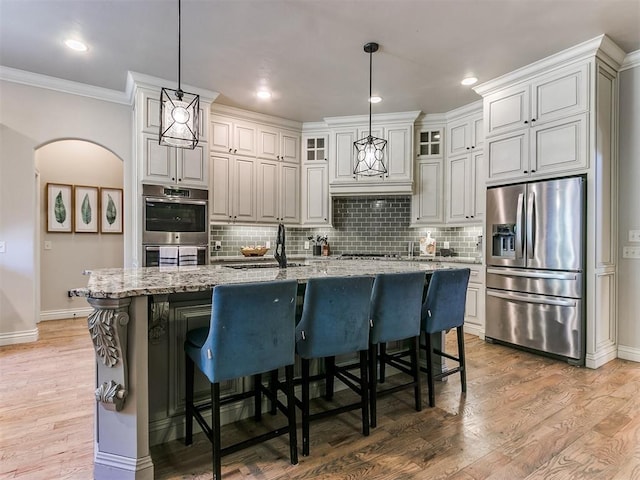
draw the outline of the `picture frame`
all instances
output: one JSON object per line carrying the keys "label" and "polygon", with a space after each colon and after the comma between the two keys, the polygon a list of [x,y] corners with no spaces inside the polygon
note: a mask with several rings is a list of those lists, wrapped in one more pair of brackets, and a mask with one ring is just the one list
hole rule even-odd
{"label": "picture frame", "polygon": [[75,233],[98,233],[98,221],[100,217],[99,198],[99,188],[94,186],[74,185],[74,211],[73,224]]}
{"label": "picture frame", "polygon": [[73,225],[73,206],[72,185],[66,184],[46,183],[46,204],[47,226],[47,232],[52,233],[71,233]]}
{"label": "picture frame", "polygon": [[123,216],[124,212],[123,205],[123,189],[119,188],[110,188],[102,187],[100,190],[100,229],[101,233],[110,234],[119,234],[123,233]]}

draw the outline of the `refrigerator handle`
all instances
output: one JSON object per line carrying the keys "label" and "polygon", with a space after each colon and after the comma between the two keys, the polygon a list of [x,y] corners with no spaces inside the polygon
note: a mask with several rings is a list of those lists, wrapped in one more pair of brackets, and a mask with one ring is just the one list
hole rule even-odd
{"label": "refrigerator handle", "polygon": [[529,259],[533,259],[535,254],[534,248],[535,242],[535,222],[535,193],[530,191],[528,195],[527,208],[527,213],[526,246],[527,256]]}
{"label": "refrigerator handle", "polygon": [[517,204],[516,229],[516,247],[515,258],[517,259],[523,257],[523,242],[524,238],[523,231],[523,218],[524,198],[523,194],[519,194]]}
{"label": "refrigerator handle", "polygon": [[546,305],[560,306],[565,307],[576,307],[576,301],[568,299],[560,299],[548,297],[542,298],[533,296],[521,295],[513,293],[503,293],[490,290],[486,290],[486,295],[506,300],[516,301]]}

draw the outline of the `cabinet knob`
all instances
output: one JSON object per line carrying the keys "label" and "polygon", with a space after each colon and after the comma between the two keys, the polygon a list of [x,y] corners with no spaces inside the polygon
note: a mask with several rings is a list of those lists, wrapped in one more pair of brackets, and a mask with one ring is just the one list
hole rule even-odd
{"label": "cabinet knob", "polygon": [[475,147],[475,145],[470,148],[474,149]]}
{"label": "cabinet knob", "polygon": [[474,218],[474,215],[471,215],[470,218]]}
{"label": "cabinet knob", "polygon": [[229,153],[232,153],[232,148],[229,148]]}
{"label": "cabinet knob", "polygon": [[327,221],[327,218],[324,218],[324,221]]}
{"label": "cabinet knob", "polygon": [[471,147],[466,147],[467,150],[471,149],[469,148]]}
{"label": "cabinet knob", "polygon": [[236,153],[237,151],[237,149],[234,149],[233,153]]}
{"label": "cabinet knob", "polygon": [[536,121],[536,119],[532,119],[531,121],[532,123]]}
{"label": "cabinet knob", "polygon": [[525,174],[529,172],[526,170],[524,170],[523,173],[525,173]]}
{"label": "cabinet knob", "polygon": [[525,119],[524,124],[528,124],[528,121],[526,120]]}
{"label": "cabinet knob", "polygon": [[531,173],[535,173],[536,171],[537,170],[533,169],[532,168]]}
{"label": "cabinet knob", "polygon": [[467,215],[467,216],[464,217],[467,219],[471,218]]}

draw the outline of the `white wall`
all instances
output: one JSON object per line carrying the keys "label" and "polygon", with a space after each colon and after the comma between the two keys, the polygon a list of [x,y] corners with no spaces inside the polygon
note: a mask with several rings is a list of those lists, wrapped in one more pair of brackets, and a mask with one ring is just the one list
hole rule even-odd
{"label": "white wall", "polygon": [[22,161],[32,156],[35,142],[0,123],[0,241],[5,242],[5,253],[0,253],[0,345],[37,340],[37,332],[35,318],[36,304],[34,243],[36,206],[35,199],[35,179],[32,161]]}
{"label": "white wall", "polygon": [[619,147],[619,215],[618,302],[618,353],[621,358],[640,361],[640,259],[622,259],[622,247],[630,245],[640,246],[628,241],[628,229],[640,229],[640,64],[634,67],[620,72],[620,105],[619,128],[620,132]]}
{"label": "white wall", "polygon": [[[103,146],[112,151],[123,160],[125,171],[132,162],[132,110],[130,106],[0,80],[0,122],[2,128],[0,185],[2,189],[0,208],[0,241],[7,241],[7,253],[0,255],[0,300],[0,344],[33,339],[39,314],[36,298],[40,298],[37,289],[34,245],[36,232],[34,163],[35,149],[54,140],[69,139],[84,139]],[[9,260],[10,252],[19,253],[19,258]]]}
{"label": "white wall", "polygon": [[[123,165],[121,160],[109,150],[89,142],[76,140],[63,140],[48,144],[36,150],[36,165],[40,178],[40,241],[38,247],[40,251],[40,279],[41,319],[70,318],[75,312],[79,315],[90,308],[84,298],[74,297],[68,298],[67,290],[86,284],[87,277],[82,274],[85,269],[124,267],[123,234],[83,233],[57,233],[47,232],[46,200],[46,183],[53,183],[102,187],[123,188]],[[51,250],[44,250],[43,245],[46,240],[51,244]]]}

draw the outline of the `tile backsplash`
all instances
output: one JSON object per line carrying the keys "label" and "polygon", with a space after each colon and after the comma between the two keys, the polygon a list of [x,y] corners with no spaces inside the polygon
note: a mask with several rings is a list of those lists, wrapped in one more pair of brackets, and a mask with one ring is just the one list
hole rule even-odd
{"label": "tile backsplash", "polygon": [[[481,253],[477,246],[482,230],[482,226],[448,227],[428,227],[414,228],[410,227],[411,197],[407,196],[376,197],[339,197],[333,199],[333,227],[320,228],[286,227],[286,250],[288,254],[311,254],[311,250],[304,250],[304,243],[310,236],[327,235],[332,255],[347,253],[376,253],[408,255],[409,245],[413,241],[413,254],[418,255],[420,237],[425,237],[428,230],[436,240],[438,252],[447,240],[454,256],[477,256]],[[277,230],[277,226],[211,225],[210,232],[211,257],[239,255],[241,246],[256,245],[265,245],[266,241],[271,241],[271,249],[267,255],[274,253]],[[213,247],[215,241],[221,241],[222,248],[216,252]]]}

